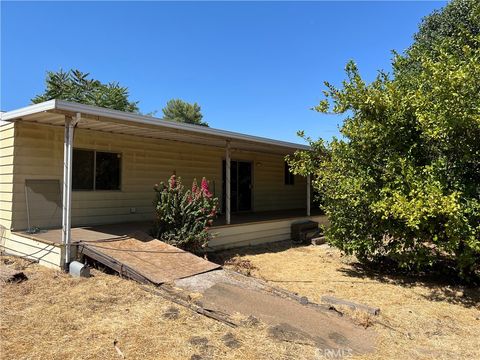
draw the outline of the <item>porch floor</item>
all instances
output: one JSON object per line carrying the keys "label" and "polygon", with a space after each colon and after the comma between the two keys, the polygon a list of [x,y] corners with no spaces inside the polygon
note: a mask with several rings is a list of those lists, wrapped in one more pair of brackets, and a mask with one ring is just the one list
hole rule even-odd
{"label": "porch floor", "polygon": [[[136,222],[130,222],[80,227],[72,227],[71,232],[72,242],[92,242],[116,239],[138,231],[143,231],[148,233],[152,226],[152,221],[138,221]],[[294,210],[286,210],[274,211],[239,213],[231,214],[231,225],[226,225],[225,216],[221,215],[214,221],[213,228],[236,226],[244,224],[248,224],[300,218],[307,218],[305,209],[296,209]],[[33,234],[21,231],[15,232],[18,235],[38,241],[53,244],[61,244],[62,238],[62,229],[49,229]],[[312,216],[321,215],[319,210],[312,210]]]}

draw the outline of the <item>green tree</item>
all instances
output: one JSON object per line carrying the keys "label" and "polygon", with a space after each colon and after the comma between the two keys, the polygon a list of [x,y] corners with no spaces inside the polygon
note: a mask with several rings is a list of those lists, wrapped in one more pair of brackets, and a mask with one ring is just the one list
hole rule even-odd
{"label": "green tree", "polygon": [[326,237],[332,244],[364,261],[393,260],[396,264],[409,270],[445,269],[445,263],[468,280],[479,275],[480,261],[480,6],[478,2],[457,0],[450,3],[441,11],[424,20],[413,44],[403,56],[395,55],[392,76],[382,73],[370,85],[363,81],[354,63],[350,62],[346,67],[347,78],[340,89],[326,83],[325,97],[314,110],[348,115],[341,128],[342,137],[328,144],[310,139],[314,151],[308,153],[298,152],[288,159],[293,171],[300,174],[314,173],[314,189],[322,195],[323,207],[332,224],[326,231]]}
{"label": "green tree", "polygon": [[57,72],[47,72],[46,81],[46,88],[44,92],[34,97],[31,101],[35,104],[53,99],[58,99],[70,101],[128,112],[138,112],[138,102],[130,101],[129,96],[128,89],[115,82],[105,84],[95,79],[89,79],[89,73],[84,73],[78,70],[73,69],[67,72],[61,70]]}
{"label": "green tree", "polygon": [[163,113],[163,118],[166,120],[198,125],[208,127],[208,123],[202,121],[203,116],[201,112],[201,107],[196,103],[191,104],[180,99],[172,99],[167,102],[166,106],[162,109]]}

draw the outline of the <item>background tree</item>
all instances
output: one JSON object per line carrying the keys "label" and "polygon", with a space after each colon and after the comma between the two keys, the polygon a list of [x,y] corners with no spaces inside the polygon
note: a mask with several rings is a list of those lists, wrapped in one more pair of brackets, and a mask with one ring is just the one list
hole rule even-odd
{"label": "background tree", "polygon": [[294,172],[302,174],[309,172],[315,174],[314,187],[323,196],[323,207],[332,224],[325,232],[329,242],[350,254],[356,254],[361,261],[378,261],[387,259],[408,270],[453,269],[466,279],[478,278],[480,266],[480,4],[474,1],[454,0],[440,12],[436,12],[423,21],[412,45],[403,56],[394,55],[392,76],[382,73],[370,85],[363,81],[354,63],[349,63],[346,68],[347,78],[340,89],[326,83],[325,99],[314,109],[321,112],[346,113],[348,116],[341,127],[342,139],[335,139],[329,144],[310,140],[314,150],[309,153],[299,152],[288,160]]}
{"label": "background tree", "polygon": [[196,103],[191,104],[184,101],[180,99],[172,99],[167,102],[166,106],[162,109],[165,120],[169,120],[179,122],[204,126],[208,127],[208,123],[202,121],[203,117],[200,106]]}
{"label": "background tree", "polygon": [[78,70],[71,70],[67,72],[61,70],[57,72],[47,72],[46,81],[46,88],[43,94],[36,95],[31,101],[35,104],[53,99],[59,99],[123,111],[132,112],[138,112],[138,102],[130,101],[129,96],[128,89],[115,82],[105,84],[95,79],[89,79],[89,73],[84,73]]}

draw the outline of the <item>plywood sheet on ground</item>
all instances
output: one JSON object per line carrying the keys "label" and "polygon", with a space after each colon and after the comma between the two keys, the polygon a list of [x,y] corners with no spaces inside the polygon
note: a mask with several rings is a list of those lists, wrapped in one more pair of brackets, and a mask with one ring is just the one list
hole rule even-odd
{"label": "plywood sheet on ground", "polygon": [[206,272],[220,267],[219,265],[208,261],[191,253],[182,250],[153,238],[142,232],[136,232],[129,235],[115,238],[95,241],[79,241],[78,246],[79,252],[92,258],[100,262],[116,271],[142,282],[151,282],[155,284],[160,284]]}

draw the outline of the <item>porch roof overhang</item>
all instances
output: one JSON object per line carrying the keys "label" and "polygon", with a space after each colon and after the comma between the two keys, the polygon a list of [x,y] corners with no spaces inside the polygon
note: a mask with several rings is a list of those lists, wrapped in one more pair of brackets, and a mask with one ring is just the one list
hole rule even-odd
{"label": "porch roof overhang", "polygon": [[228,140],[232,149],[283,154],[288,154],[298,150],[309,150],[309,146],[218,129],[189,124],[178,123],[158,118],[82,104],[55,99],[0,114],[0,121],[22,121],[55,126],[65,126],[65,116],[75,117],[79,113],[82,120],[75,126],[78,128],[110,133],[123,134],[149,138],[169,140],[214,146],[224,148]]}

